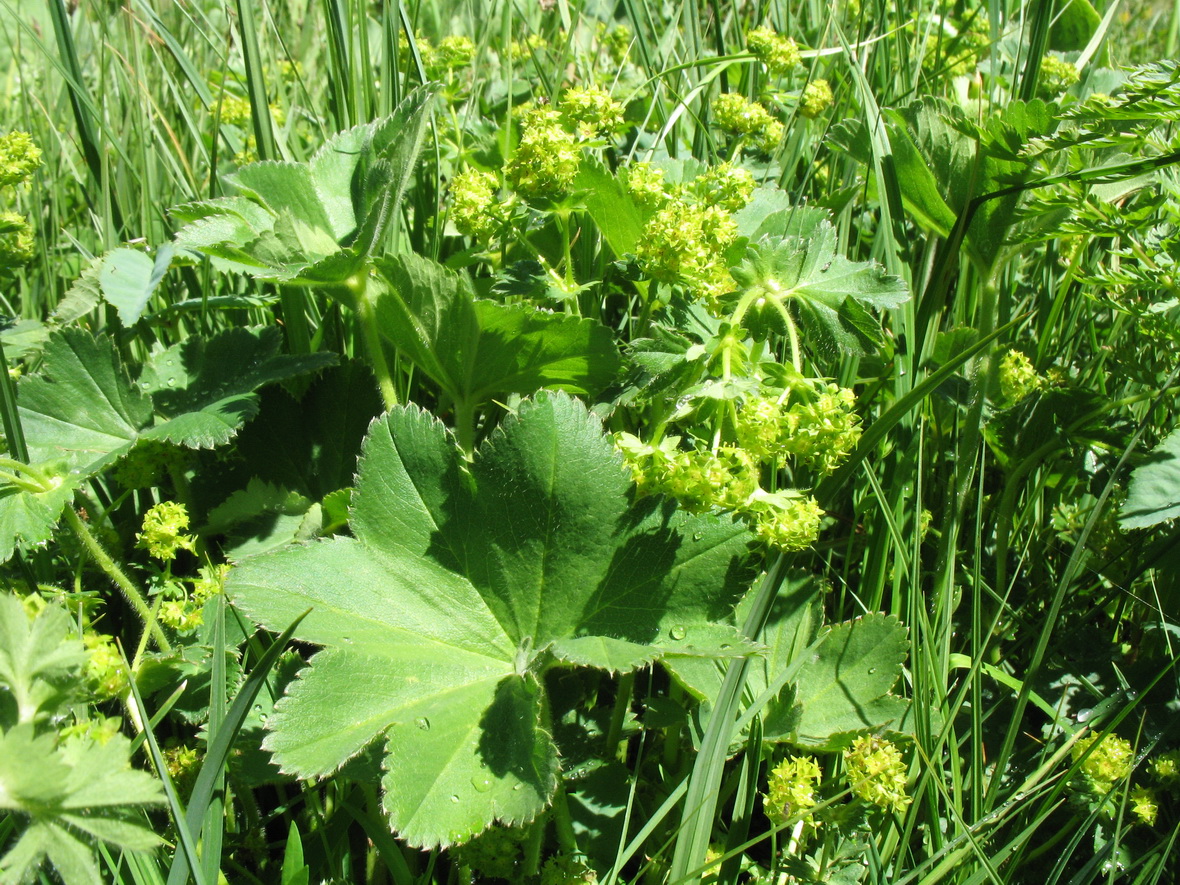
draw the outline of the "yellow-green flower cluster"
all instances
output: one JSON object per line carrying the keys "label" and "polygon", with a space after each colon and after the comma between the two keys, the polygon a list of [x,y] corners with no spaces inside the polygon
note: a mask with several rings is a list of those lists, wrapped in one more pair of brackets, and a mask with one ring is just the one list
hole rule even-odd
{"label": "yellow-green flower cluster", "polygon": [[[442,38],[436,47],[424,34],[418,33],[415,37],[415,43],[424,68],[431,77],[440,77],[446,74],[469,66],[475,58],[475,45],[469,37],[458,35],[452,35]],[[412,55],[405,34],[401,33],[398,40],[399,59],[402,65],[406,66],[412,63]]]}
{"label": "yellow-green flower cluster", "polygon": [[798,757],[789,755],[770,772],[767,792],[764,797],[763,806],[767,818],[775,825],[781,826],[800,819],[811,823],[814,819],[809,810],[818,804],[817,789],[822,775],[818,764],[812,756]]}
{"label": "yellow-green flower cluster", "polygon": [[624,179],[628,191],[637,204],[649,208],[658,208],[664,206],[673,197],[664,180],[665,171],[648,162],[640,161],[631,164],[624,169]]}
{"label": "yellow-green flower cluster", "polygon": [[746,401],[739,411],[736,426],[739,443],[761,460],[784,456],[794,456],[824,474],[832,472],[848,455],[859,441],[861,433],[860,419],[855,410],[855,396],[851,390],[830,383],[812,382],[812,387],[801,387],[804,398],[787,406],[781,398],[755,397]]}
{"label": "yellow-green flower cluster", "polygon": [[855,739],[850,748],[844,752],[845,776],[852,792],[865,801],[887,810],[902,814],[912,800],[906,793],[907,785],[906,766],[899,749],[892,741],[876,736],[869,736]]}
{"label": "yellow-green flower cluster", "polygon": [[657,445],[651,445],[628,433],[619,433],[615,439],[616,448],[621,452],[641,494],[661,493],[675,498],[687,509],[693,512],[704,512],[714,508],[738,510],[744,507],[757,490],[757,466],[745,451],[734,447],[721,447],[716,451],[698,448],[687,450],[679,449],[679,437],[666,437]]}
{"label": "yellow-green flower cluster", "polygon": [[560,102],[560,111],[577,136],[583,140],[609,136],[624,127],[624,110],[623,105],[613,99],[607,90],[594,86],[572,88],[567,91]]}
{"label": "yellow-green flower cluster", "polygon": [[97,700],[101,701],[120,697],[128,686],[128,671],[122,656],[111,637],[88,629],[83,635],[83,642],[89,654],[85,669],[86,678]]}
{"label": "yellow-green flower cluster", "polygon": [[1042,386],[1042,382],[1028,357],[1020,351],[1011,350],[1002,358],[999,369],[999,381],[1003,398],[1010,405],[1014,405]]}
{"label": "yellow-green flower cluster", "polygon": [[147,550],[151,556],[165,562],[173,560],[181,549],[193,551],[196,538],[184,533],[189,525],[189,516],[184,505],[178,502],[163,502],[150,508],[144,516],[142,531],[137,536],[137,546]]}
{"label": "yellow-green flower cluster", "polygon": [[1053,55],[1047,55],[1042,59],[1039,86],[1039,90],[1050,97],[1058,95],[1075,84],[1079,81],[1079,74],[1075,65]]}
{"label": "yellow-green flower cluster", "polygon": [[808,118],[816,118],[829,109],[833,103],[834,98],[830,83],[824,79],[815,79],[806,84],[802,91],[798,107],[798,111],[801,116]]}
{"label": "yellow-green flower cluster", "polygon": [[744,168],[728,162],[711,168],[691,182],[689,186],[692,191],[702,203],[731,212],[735,212],[748,205],[752,198],[756,183],[752,174]]}
{"label": "yellow-green flower cluster", "polygon": [[823,512],[815,498],[795,491],[767,492],[758,488],[745,509],[746,517],[752,519],[754,532],[762,542],[773,548],[789,552],[804,550],[814,543],[819,534]]}
{"label": "yellow-green flower cluster", "polygon": [[560,198],[568,192],[578,171],[581,159],[581,150],[574,137],[562,125],[563,119],[560,111],[550,107],[543,106],[532,108],[526,112],[521,122],[521,139],[507,169],[508,180],[519,194],[529,200]]}
{"label": "yellow-green flower cluster", "polygon": [[501,205],[496,198],[498,183],[495,177],[489,173],[476,170],[464,170],[452,180],[450,190],[451,219],[460,233],[482,241],[488,241],[498,233],[505,219],[500,211]]}
{"label": "yellow-green flower cluster", "polygon": [[794,40],[780,35],[769,27],[761,27],[749,31],[746,36],[747,47],[767,68],[773,74],[782,75],[790,72],[801,63],[801,55]]}
{"label": "yellow-green flower cluster", "polygon": [[619,25],[608,29],[605,23],[601,23],[598,30],[598,34],[602,45],[606,48],[610,59],[613,63],[616,70],[625,62],[633,40],[633,35],[630,29],[624,25]]}
{"label": "yellow-green flower cluster", "polygon": [[1159,809],[1158,798],[1155,791],[1148,787],[1141,786],[1132,790],[1129,797],[1130,801],[1130,809],[1133,815],[1144,825],[1151,826],[1155,824]]}
{"label": "yellow-green flower cluster", "polygon": [[29,134],[22,131],[13,131],[0,137],[0,186],[8,186],[16,184],[28,178],[42,163],[42,153]]}
{"label": "yellow-green flower cluster", "polygon": [[34,246],[33,231],[25,216],[18,213],[7,211],[0,211],[0,266],[18,266],[27,263],[34,256]]}
{"label": "yellow-green flower cluster", "polygon": [[221,96],[220,113],[220,119],[222,123],[239,127],[249,125],[252,118],[252,108],[249,99],[235,94],[226,92]]}
{"label": "yellow-green flower cluster", "polygon": [[784,133],[784,125],[772,116],[766,108],[760,104],[749,100],[737,93],[723,93],[714,100],[712,107],[716,123],[721,129],[747,140],[748,143],[764,153],[771,153],[782,140]]}
{"label": "yellow-green flower cluster", "polygon": [[523,829],[514,829],[502,826],[493,826],[471,841],[454,849],[452,853],[459,863],[486,877],[518,881],[520,862],[522,858],[522,843],[529,830]]}
{"label": "yellow-green flower cluster", "polygon": [[683,200],[672,200],[655,214],[647,224],[636,247],[636,254],[643,271],[655,279],[667,282],[686,282],[706,294],[715,294],[731,285],[723,255],[737,237],[737,225],[729,213],[719,207],[690,203]]}
{"label": "yellow-green flower cluster", "polygon": [[540,885],[597,885],[598,881],[596,872],[581,859],[567,854],[563,854],[549,858],[542,867],[540,877]]}
{"label": "yellow-green flower cluster", "polygon": [[1149,766],[1150,773],[1161,786],[1173,792],[1180,791],[1180,749],[1174,749],[1159,755],[1152,760]]}
{"label": "yellow-green flower cluster", "polygon": [[1073,760],[1077,762],[1085,757],[1081,764],[1081,773],[1087,785],[1098,795],[1106,795],[1116,783],[1129,777],[1133,768],[1134,755],[1132,745],[1125,739],[1113,734],[1108,734],[1101,738],[1095,733],[1076,741],[1071,750]]}
{"label": "yellow-green flower cluster", "polygon": [[473,42],[469,37],[462,35],[450,35],[443,38],[433,50],[430,68],[445,71],[452,71],[466,67],[472,63],[475,57],[476,50]]}
{"label": "yellow-green flower cluster", "polygon": [[[13,131],[0,137],[0,187],[17,185],[29,177],[42,163],[42,153],[27,132]],[[30,261],[35,253],[32,227],[25,216],[12,211],[0,211],[0,267],[17,267]]]}

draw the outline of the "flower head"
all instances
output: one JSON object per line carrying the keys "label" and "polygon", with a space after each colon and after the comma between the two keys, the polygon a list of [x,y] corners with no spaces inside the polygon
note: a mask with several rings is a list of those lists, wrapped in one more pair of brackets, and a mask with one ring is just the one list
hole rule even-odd
{"label": "flower head", "polygon": [[784,132],[783,124],[772,116],[761,104],[749,100],[737,93],[723,93],[714,100],[712,107],[717,124],[722,129],[736,135],[747,138],[754,147],[769,154],[782,140]]}
{"label": "flower head", "polygon": [[0,213],[0,266],[20,266],[31,260],[35,252],[32,228],[24,216],[14,212],[4,211]]}
{"label": "flower head", "polygon": [[832,104],[834,100],[832,89],[826,79],[816,79],[808,83],[803,89],[798,107],[798,111],[801,116],[808,118],[815,118],[825,112]]}
{"label": "flower head", "polygon": [[584,140],[608,136],[624,127],[623,106],[612,98],[609,92],[599,87],[591,86],[569,89],[560,102],[560,111],[579,137]]}
{"label": "flower head", "polygon": [[171,561],[181,549],[193,551],[196,537],[184,534],[189,525],[189,516],[184,505],[178,502],[162,502],[149,509],[144,517],[142,530],[138,535],[138,546],[148,551],[150,555],[162,561]]}
{"label": "flower head", "polygon": [[0,137],[0,186],[16,184],[30,176],[42,163],[42,153],[28,133],[21,131],[13,131]]}
{"label": "flower head", "polygon": [[456,175],[450,185],[451,207],[451,217],[457,229],[463,234],[482,241],[490,240],[500,229],[504,220],[496,210],[499,204],[495,198],[498,184],[494,176],[488,173],[476,170],[466,170]]}
{"label": "flower head", "polygon": [[574,137],[562,127],[562,112],[550,107],[542,106],[529,109],[521,122],[521,138],[516,151],[508,166],[507,176],[514,189],[527,199],[555,199],[564,196],[572,185],[581,161],[581,151]]}
{"label": "flower head", "polygon": [[1109,792],[1115,783],[1130,776],[1133,765],[1134,752],[1129,741],[1114,734],[1108,734],[1101,737],[1096,734],[1091,734],[1073,744],[1071,752],[1073,760],[1077,762],[1081,760],[1081,775],[1094,792],[1103,795]]}
{"label": "flower head", "polygon": [[761,27],[749,31],[746,36],[747,47],[767,68],[771,73],[780,75],[788,73],[801,63],[801,55],[797,46],[791,38],[782,36],[770,28]]}
{"label": "flower head", "polygon": [[814,820],[808,811],[817,804],[817,787],[821,777],[821,771],[814,757],[808,756],[801,757],[789,756],[778,764],[770,773],[767,792],[763,801],[764,811],[771,822],[780,826],[797,819]]}
{"label": "flower head", "polygon": [[869,736],[855,739],[850,748],[844,752],[845,775],[852,792],[863,800],[879,807],[899,813],[903,813],[912,800],[907,794],[907,769],[899,749],[892,741],[875,736]]}

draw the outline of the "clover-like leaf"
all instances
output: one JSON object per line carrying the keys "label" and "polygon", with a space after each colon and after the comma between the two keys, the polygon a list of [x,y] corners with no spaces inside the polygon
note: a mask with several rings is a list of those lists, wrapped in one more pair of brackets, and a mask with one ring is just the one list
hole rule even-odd
{"label": "clover-like leaf", "polygon": [[377,739],[386,740],[385,804],[393,828],[414,846],[434,846],[466,841],[496,820],[512,824],[531,820],[551,801],[559,773],[542,673],[563,662],[626,672],[665,654],[745,654],[734,628],[721,626],[749,579],[745,561],[750,532],[734,519],[682,513],[670,502],[632,499],[632,485],[599,422],[565,393],[544,393],[506,418],[468,463],[444,426],[416,407],[399,407],[372,423],[360,463],[351,522],[355,537],[323,540],[247,559],[232,572],[227,589],[236,605],[267,627],[278,627],[311,608],[295,635],[323,647],[276,708],[267,745],[283,770],[305,777],[330,773]]}

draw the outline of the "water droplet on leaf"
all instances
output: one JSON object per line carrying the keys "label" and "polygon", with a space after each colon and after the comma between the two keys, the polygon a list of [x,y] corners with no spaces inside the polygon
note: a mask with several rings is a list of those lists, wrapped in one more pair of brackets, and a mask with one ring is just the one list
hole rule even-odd
{"label": "water droplet on leaf", "polygon": [[471,779],[472,786],[476,789],[477,792],[484,793],[488,792],[491,789],[492,785],[490,778],[483,776],[477,776]]}
{"label": "water droplet on leaf", "polygon": [[415,724],[419,729],[424,730],[430,730],[430,724],[429,720],[425,717],[420,717],[415,720]]}
{"label": "water droplet on leaf", "polygon": [[685,639],[687,632],[686,628],[681,625],[673,626],[670,631],[670,635],[673,640],[681,640]]}
{"label": "water droplet on leaf", "polygon": [[459,799],[458,795],[453,794],[450,798],[451,803],[458,803]]}

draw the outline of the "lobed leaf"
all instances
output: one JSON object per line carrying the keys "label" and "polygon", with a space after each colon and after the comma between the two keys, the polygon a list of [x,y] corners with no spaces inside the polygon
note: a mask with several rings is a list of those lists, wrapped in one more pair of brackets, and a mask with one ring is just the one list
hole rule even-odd
{"label": "lobed leaf", "polygon": [[716,624],[727,616],[749,577],[744,565],[749,530],[732,520],[681,513],[670,502],[631,501],[631,482],[596,419],[565,394],[553,393],[523,403],[467,462],[443,425],[415,407],[397,408],[372,423],[359,467],[351,523],[355,538],[334,538],[247,559],[234,570],[227,587],[237,605],[265,626],[276,627],[311,607],[296,635],[323,647],[276,707],[267,744],[284,770],[306,776],[330,773],[378,739],[386,738],[385,806],[393,827],[415,846],[443,845],[466,840],[496,820],[517,823],[535,818],[553,795],[559,765],[540,674],[559,660],[614,670],[630,670],[664,654],[746,654],[734,628]]}

